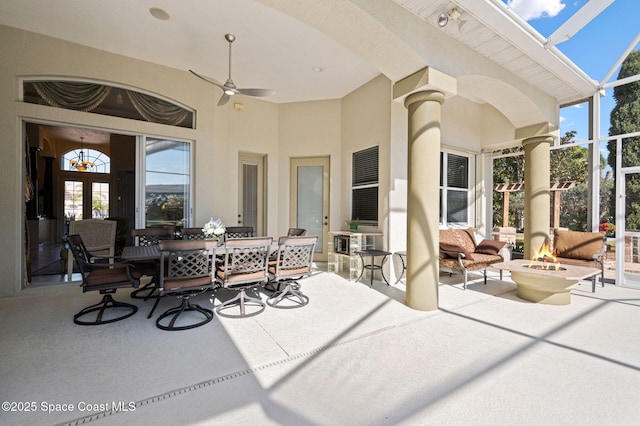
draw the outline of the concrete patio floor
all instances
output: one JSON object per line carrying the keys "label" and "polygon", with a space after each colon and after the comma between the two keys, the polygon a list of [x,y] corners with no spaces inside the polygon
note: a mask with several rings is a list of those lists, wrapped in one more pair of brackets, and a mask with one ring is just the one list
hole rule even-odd
{"label": "concrete patio floor", "polygon": [[[320,272],[302,282],[302,289],[312,300],[305,308],[286,310],[269,308],[256,317],[240,319],[216,318],[205,326],[181,332],[161,331],[146,316],[152,302],[132,301],[141,308],[135,316],[116,323],[94,327],[78,326],[71,321],[74,313],[99,300],[99,294],[82,294],[76,283],[24,291],[24,296],[0,300],[0,400],[17,403],[34,402],[33,412],[0,411],[0,425],[86,424],[235,424],[334,425],[411,424],[450,425],[637,424],[640,414],[640,291],[608,285],[592,293],[589,281],[573,289],[570,306],[537,305],[516,298],[514,284],[506,277],[500,282],[494,272],[485,287],[480,275],[472,275],[467,291],[462,290],[461,276],[441,276],[439,310],[425,313],[404,306],[404,285],[390,286],[376,280],[373,290],[362,282],[350,282],[337,275]],[[173,297],[162,300],[159,312],[177,303]],[[129,300],[128,291],[117,291],[116,300]],[[210,294],[198,296],[200,304],[209,304]]]}

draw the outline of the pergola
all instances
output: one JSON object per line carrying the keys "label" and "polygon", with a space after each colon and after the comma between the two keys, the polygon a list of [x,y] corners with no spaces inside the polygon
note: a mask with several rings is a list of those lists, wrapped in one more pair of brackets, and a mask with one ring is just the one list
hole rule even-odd
{"label": "pergola", "polygon": [[[560,209],[561,193],[575,187],[575,182],[561,182],[557,181],[550,184],[550,188],[552,203],[553,214],[552,227],[556,228],[560,227]],[[508,182],[495,184],[494,189],[497,192],[503,193],[503,200],[502,213],[503,211],[502,222],[503,226],[508,226],[509,222],[509,209],[510,193],[524,190],[524,183],[511,183]]]}

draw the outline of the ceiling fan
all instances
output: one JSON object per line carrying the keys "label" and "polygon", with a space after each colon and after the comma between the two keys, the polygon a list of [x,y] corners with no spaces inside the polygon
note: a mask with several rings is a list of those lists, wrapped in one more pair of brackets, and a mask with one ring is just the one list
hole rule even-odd
{"label": "ceiling fan", "polygon": [[189,70],[191,73],[200,78],[223,89],[223,94],[218,103],[219,106],[226,104],[231,96],[235,94],[241,94],[254,97],[263,97],[275,95],[275,91],[270,89],[246,88],[237,88],[231,77],[232,48],[232,44],[236,38],[233,34],[225,34],[225,38],[229,44],[228,78],[224,84],[220,84],[219,82],[209,79],[199,74],[192,70]]}

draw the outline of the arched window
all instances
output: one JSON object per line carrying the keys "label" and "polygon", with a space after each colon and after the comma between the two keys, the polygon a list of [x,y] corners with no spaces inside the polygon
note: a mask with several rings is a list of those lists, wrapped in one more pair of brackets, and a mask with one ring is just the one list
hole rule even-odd
{"label": "arched window", "polygon": [[[102,173],[110,173],[110,157],[102,152],[91,148],[78,148],[69,151],[62,156],[61,170],[68,171]],[[82,164],[84,161],[85,165]]]}

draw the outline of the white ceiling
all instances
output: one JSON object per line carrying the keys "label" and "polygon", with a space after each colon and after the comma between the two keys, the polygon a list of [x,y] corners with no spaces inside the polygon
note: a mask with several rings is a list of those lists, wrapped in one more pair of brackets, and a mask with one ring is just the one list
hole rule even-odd
{"label": "white ceiling", "polygon": [[[238,38],[233,44],[232,78],[239,88],[266,88],[276,90],[276,95],[267,99],[274,102],[290,102],[317,99],[339,99],[380,73],[357,55],[329,37],[301,22],[253,0],[115,0],[102,1],[80,0],[0,0],[0,23],[100,49],[187,71],[190,69],[221,82],[226,80],[228,72],[228,44],[223,35],[230,32]],[[149,12],[151,7],[160,7],[170,15],[170,19],[165,21],[154,18]],[[314,67],[321,67],[323,72],[314,72]]]}
{"label": "white ceiling", "polygon": [[[224,37],[227,32],[238,37],[233,44],[232,78],[239,88],[274,88],[276,95],[265,99],[278,103],[325,99],[339,99],[381,73],[396,81],[432,63],[419,55],[420,47],[408,44],[429,42],[415,41],[401,26],[394,4],[419,17],[428,26],[446,34],[512,72],[563,103],[590,96],[597,89],[594,82],[553,47],[547,48],[528,25],[510,14],[501,0],[320,0],[316,2],[291,0],[0,0],[0,23],[100,49],[183,70],[187,74],[189,69],[224,83],[228,73],[228,44]],[[482,98],[475,84],[459,87],[459,95],[500,106],[499,91],[486,91]],[[436,27],[437,15],[456,6],[462,13],[463,29],[451,23],[444,28]],[[516,126],[527,124],[527,113],[518,114],[508,107],[501,110]],[[171,16],[169,20],[158,20],[149,13],[152,7],[162,8]],[[220,97],[221,90],[211,85],[212,96]],[[287,12],[283,13],[266,5],[267,3]],[[359,7],[373,16],[358,12]],[[301,21],[316,25],[320,31]],[[323,72],[314,72],[314,68],[321,68]],[[340,43],[326,34],[332,34]]]}

